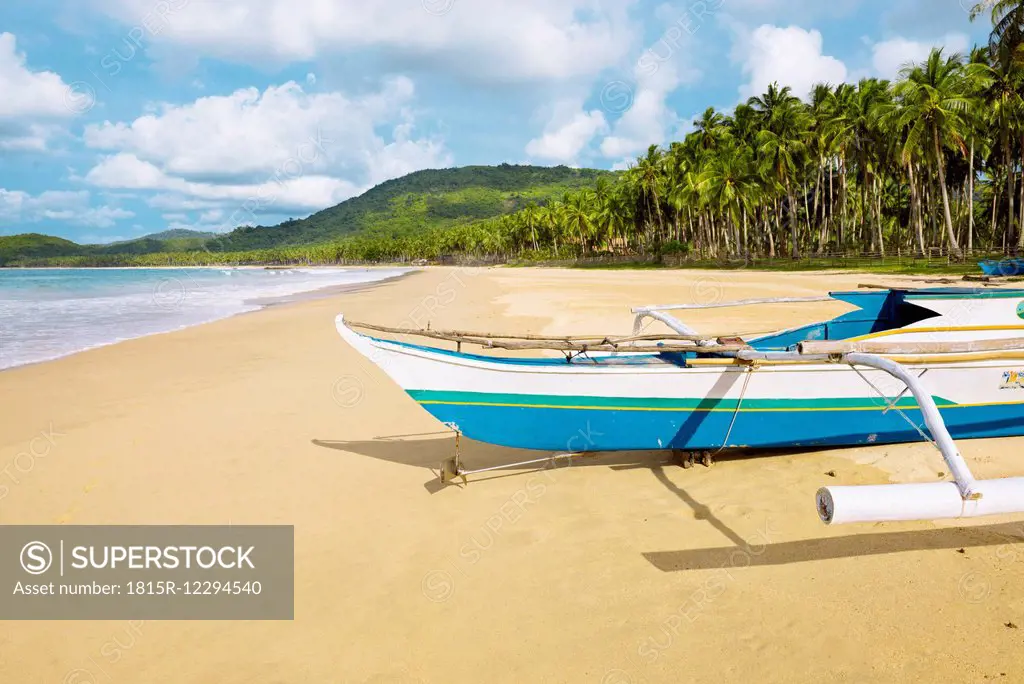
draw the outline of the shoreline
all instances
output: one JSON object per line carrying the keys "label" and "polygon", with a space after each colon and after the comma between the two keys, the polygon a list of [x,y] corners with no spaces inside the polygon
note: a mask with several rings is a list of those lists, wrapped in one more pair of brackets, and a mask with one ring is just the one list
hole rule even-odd
{"label": "shoreline", "polygon": [[[415,268],[406,272],[371,282],[330,285],[276,297],[246,299],[242,301],[242,306],[250,306],[254,308],[183,325],[166,330],[155,331],[95,344],[65,353],[0,368],[0,374],[16,369],[43,364],[71,357],[89,351],[113,346],[134,340],[173,333],[207,325],[232,318],[257,313],[268,308],[328,297],[337,294],[360,291],[398,280],[415,273]],[[149,270],[157,268],[170,268],[177,271],[178,267],[112,267],[112,269],[135,270]],[[210,270],[223,270],[223,267],[192,267],[197,269]],[[333,270],[357,270],[349,267],[329,267]],[[98,270],[108,270],[101,267],[86,267]],[[257,270],[265,270],[264,267],[250,267]],[[73,270],[79,270],[76,266]]]}
{"label": "shoreline", "polygon": [[261,307],[252,311],[241,312],[235,315],[253,314],[270,307],[279,306],[328,297],[338,294],[350,293],[375,288],[379,286],[403,279],[416,273],[419,269],[412,268],[403,273],[367,283],[358,283],[334,285],[277,297],[244,300],[244,303]]}

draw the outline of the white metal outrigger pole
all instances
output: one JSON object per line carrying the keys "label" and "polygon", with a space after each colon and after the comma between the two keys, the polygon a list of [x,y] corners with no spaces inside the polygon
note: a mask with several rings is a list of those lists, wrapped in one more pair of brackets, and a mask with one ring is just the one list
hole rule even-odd
{"label": "white metal outrigger pole", "polygon": [[835,355],[792,352],[762,352],[754,350],[736,352],[737,359],[748,361],[817,361],[847,363],[851,366],[865,366],[883,371],[904,382],[913,394],[922,413],[927,427],[950,470],[955,482],[822,487],[816,494],[816,505],[820,518],[828,524],[952,519],[1024,512],[1024,477],[984,480],[976,480],[955,444],[933,399],[916,376],[901,364],[878,355],[853,352]]}
{"label": "white metal outrigger pole", "polygon": [[849,353],[842,356],[843,361],[852,366],[861,365],[884,371],[903,382],[914,395],[929,431],[944,459],[949,467],[963,499],[968,500],[976,500],[982,497],[981,493],[976,491],[976,481],[950,434],[931,394],[924,389],[916,376],[901,364],[886,358],[872,354],[860,353]]}
{"label": "white metal outrigger pole", "polygon": [[[695,304],[653,305],[633,308],[632,313],[636,315],[634,323],[633,334],[637,335],[641,332],[644,319],[650,318],[661,322],[679,334],[700,337],[700,333],[682,321],[666,312],[670,311],[727,308],[763,304],[796,303],[835,301],[830,297],[819,297],[753,299]],[[697,342],[698,346],[707,346],[712,343],[710,339]]]}
{"label": "white metal outrigger pole", "polygon": [[[851,350],[836,353],[804,352],[801,345],[800,351],[768,352],[749,349],[723,354],[746,362],[777,361],[844,363],[853,367],[864,366],[885,372],[903,382],[913,394],[932,438],[950,469],[954,482],[823,487],[816,493],[816,504],[819,516],[826,524],[949,519],[1024,512],[1024,477],[987,480],[976,480],[954,442],[934,400],[917,377],[902,365],[883,356]],[[757,299],[712,303],[638,307],[632,310],[635,315],[634,334],[639,334],[645,317],[658,320],[681,335],[701,336],[692,328],[666,311],[718,308],[762,304],[831,301],[831,297]],[[711,340],[701,340],[698,345],[707,347]]]}
{"label": "white metal outrigger pole", "polygon": [[663,323],[668,327],[681,335],[700,336],[700,333],[673,316],[669,315],[658,309],[653,307],[647,307],[643,308],[635,308],[631,311],[636,315],[633,328],[633,335],[637,335],[642,331],[643,325],[643,321],[647,318],[651,318],[659,321]]}

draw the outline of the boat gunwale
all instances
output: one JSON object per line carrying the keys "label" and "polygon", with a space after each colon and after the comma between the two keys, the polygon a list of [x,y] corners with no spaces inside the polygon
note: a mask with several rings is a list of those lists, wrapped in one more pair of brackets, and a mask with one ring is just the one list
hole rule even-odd
{"label": "boat gunwale", "polygon": [[[760,352],[792,352],[801,348],[799,344],[761,348],[759,343],[807,328],[827,325],[842,318],[821,321],[764,334],[738,345],[731,339],[719,337],[716,345],[707,345],[714,337],[666,333],[662,335],[640,335],[638,329],[633,336],[577,336],[511,335],[449,331],[404,329],[347,321],[342,314],[335,323],[349,335],[391,352],[421,357],[432,361],[502,371],[514,367],[518,372],[593,373],[656,373],[691,372],[699,368],[744,367],[754,363],[758,366],[785,366],[817,371],[842,367],[840,359],[818,355],[801,358],[748,360],[737,358],[745,349]],[[873,352],[903,364],[933,367],[985,367],[1017,359],[1024,361],[1024,349],[994,350],[956,349],[957,342],[950,342],[948,350],[913,350],[911,345],[894,342],[891,351],[880,350]],[[887,295],[895,293],[918,300],[959,298],[966,301],[1024,297],[1024,289],[989,290],[964,288],[902,289],[890,288]],[[904,326],[834,341],[856,343],[894,336],[966,332],[1024,330],[1024,324],[976,325],[941,327],[924,325],[916,328],[910,323]],[[485,348],[515,351],[560,351],[566,358],[495,356],[463,352],[460,347],[464,343]],[[456,350],[377,337],[359,332],[355,327],[402,335],[418,336],[458,344]],[[848,297],[862,292],[829,292],[829,300],[859,306]],[[687,345],[664,344],[636,346],[636,341],[692,341]]]}
{"label": "boat gunwale", "polygon": [[[378,338],[360,333],[349,328],[350,332],[373,346],[388,352],[416,357],[429,361],[495,372],[576,374],[628,374],[635,373],[654,374],[708,372],[719,372],[724,367],[742,369],[756,364],[731,357],[685,358],[682,363],[672,363],[668,354],[656,352],[623,352],[639,362],[619,364],[602,364],[603,356],[586,364],[555,358],[517,358],[505,356],[487,356]],[[901,363],[938,369],[942,368],[966,370],[976,368],[1000,367],[1007,360],[1014,358],[1024,359],[1024,350],[1020,350],[1015,357],[1006,357],[1007,352],[977,352],[966,354],[882,355]],[[756,362],[757,367],[782,368],[797,372],[856,371],[846,364],[810,358],[804,360],[769,360]]]}

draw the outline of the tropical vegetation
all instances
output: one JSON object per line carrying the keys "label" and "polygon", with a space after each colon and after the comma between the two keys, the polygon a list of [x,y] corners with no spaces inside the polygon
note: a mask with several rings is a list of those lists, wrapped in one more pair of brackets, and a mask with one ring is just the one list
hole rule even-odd
{"label": "tropical vegetation", "polygon": [[[437,195],[437,185],[457,170],[421,172],[310,217],[271,228],[240,228],[224,236],[206,240],[202,250],[125,255],[69,254],[49,259],[69,263],[131,262],[136,263],[324,263],[436,259],[451,255],[533,260],[609,255],[683,255],[696,260],[747,260],[753,258],[794,258],[818,254],[885,255],[944,254],[956,261],[971,253],[1017,253],[1024,250],[1024,0],[989,0],[973,7],[971,19],[990,18],[993,26],[989,42],[963,55],[936,48],[921,62],[906,64],[893,82],[869,77],[856,83],[820,84],[805,94],[774,84],[728,113],[707,108],[684,139],[662,147],[653,145],[621,174],[574,169],[576,184],[565,183],[565,167],[551,178],[534,169],[529,184],[508,174],[504,164],[487,183],[463,183],[446,196]],[[30,263],[39,255],[25,254],[14,263]],[[505,194],[492,193],[496,183]]]}

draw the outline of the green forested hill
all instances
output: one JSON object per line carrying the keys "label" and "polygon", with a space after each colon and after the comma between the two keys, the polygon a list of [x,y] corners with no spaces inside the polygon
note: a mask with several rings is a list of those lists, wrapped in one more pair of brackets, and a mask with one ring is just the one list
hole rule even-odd
{"label": "green forested hill", "polygon": [[71,241],[56,237],[33,233],[10,236],[0,236],[0,266],[17,258],[46,258],[81,254],[82,246]]}
{"label": "green forested hill", "polygon": [[593,187],[598,177],[615,175],[606,171],[557,167],[520,166],[504,164],[497,166],[474,166],[450,169],[419,171],[381,184],[360,195],[304,219],[287,221],[277,226],[242,227],[224,235],[182,230],[163,231],[134,240],[103,245],[80,245],[64,239],[37,234],[26,234],[0,238],[0,264],[37,263],[44,258],[77,257],[67,263],[83,264],[94,263],[106,265],[126,261],[128,257],[149,254],[203,252],[248,252],[294,246],[332,243],[342,238],[358,235],[377,236],[408,236],[433,229],[463,225],[516,212],[531,202],[542,204],[571,192]]}
{"label": "green forested hill", "polygon": [[574,169],[563,166],[553,167],[519,166],[504,164],[497,166],[472,166],[452,169],[419,171],[381,184],[361,195],[319,212],[305,219],[288,221],[278,226],[241,228],[207,242],[208,248],[214,251],[239,251],[328,242],[357,233],[382,232],[400,235],[415,231],[461,224],[511,213],[522,208],[530,201],[541,203],[570,191],[593,186],[596,179],[611,172],[588,169]]}
{"label": "green forested hill", "polygon": [[0,266],[6,265],[22,260],[36,260],[63,257],[113,257],[170,252],[185,252],[204,249],[204,244],[216,234],[182,230],[177,230],[145,236],[141,238],[102,245],[83,245],[61,238],[35,233],[31,233],[8,236],[0,236]]}

